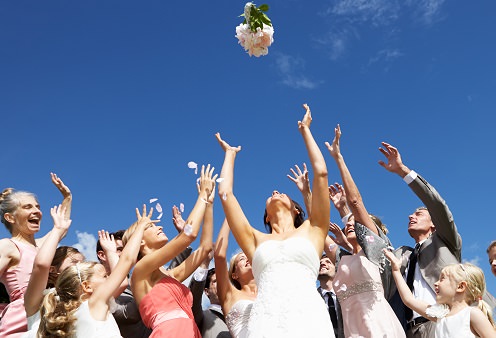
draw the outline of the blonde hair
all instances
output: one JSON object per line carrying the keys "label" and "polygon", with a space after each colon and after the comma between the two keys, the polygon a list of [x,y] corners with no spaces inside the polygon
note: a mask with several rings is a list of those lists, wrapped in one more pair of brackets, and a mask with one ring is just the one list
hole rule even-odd
{"label": "blonde hair", "polygon": [[465,294],[465,300],[467,304],[471,306],[476,304],[479,309],[485,314],[493,327],[496,327],[492,315],[491,307],[482,299],[486,289],[485,277],[483,271],[478,267],[469,263],[464,263],[462,264],[451,264],[442,269],[442,273],[446,274],[450,279],[456,283],[466,282],[467,286]]}
{"label": "blonde hair", "polygon": [[236,252],[231,258],[229,264],[229,278],[231,282],[237,289],[241,290],[241,284],[239,283],[240,282],[236,280],[231,276],[235,273],[236,267],[236,261],[240,254],[243,254],[243,251],[239,250],[239,252]]}
{"label": "blonde hair", "polygon": [[381,230],[384,234],[385,235],[387,235],[389,231],[388,230],[386,226],[381,220],[380,218],[374,215],[370,214],[369,215],[369,216],[372,220]]}
{"label": "blonde hair", "polygon": [[83,262],[67,268],[60,274],[55,285],[55,289],[44,297],[40,310],[40,315],[41,319],[37,337],[69,337],[74,335],[76,318],[75,313],[79,307],[82,301],[86,300],[86,294],[83,293],[81,283],[90,279],[94,273],[94,266],[100,263],[94,262]]}

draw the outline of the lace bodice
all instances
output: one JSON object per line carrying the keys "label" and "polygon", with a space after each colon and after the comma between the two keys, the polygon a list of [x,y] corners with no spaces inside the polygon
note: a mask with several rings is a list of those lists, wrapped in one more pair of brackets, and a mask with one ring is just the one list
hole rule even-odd
{"label": "lace bodice", "polygon": [[325,304],[316,290],[316,283],[319,266],[319,257],[314,246],[308,239],[301,237],[293,237],[282,241],[270,240],[260,244],[254,254],[252,264],[254,276],[258,287],[258,294],[254,304],[248,326],[248,337],[269,337],[274,338],[283,337],[287,338],[298,337],[330,337],[334,336],[331,322]]}
{"label": "lace bodice", "polygon": [[242,338],[246,337],[247,331],[248,320],[249,320],[253,304],[252,300],[243,299],[236,302],[232,307],[226,317],[226,323],[230,331],[233,338]]}

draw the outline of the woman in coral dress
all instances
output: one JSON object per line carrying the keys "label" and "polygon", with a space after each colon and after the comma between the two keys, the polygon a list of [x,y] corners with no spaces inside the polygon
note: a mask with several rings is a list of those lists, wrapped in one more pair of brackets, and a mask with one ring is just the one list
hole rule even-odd
{"label": "woman in coral dress", "polygon": [[[196,325],[192,311],[192,295],[189,289],[181,283],[198,267],[212,249],[213,215],[213,201],[215,186],[215,180],[218,175],[213,176],[213,170],[208,164],[207,168],[202,167],[198,190],[198,199],[181,232],[170,243],[161,226],[152,225],[145,230],[137,264],[133,271],[131,279],[132,290],[138,305],[143,322],[153,330],[150,337],[167,337],[202,338]],[[197,237],[202,219],[204,221],[199,248],[177,267],[167,271],[163,266],[189,246]],[[125,244],[134,231],[134,227],[132,226],[124,233],[123,242]]]}

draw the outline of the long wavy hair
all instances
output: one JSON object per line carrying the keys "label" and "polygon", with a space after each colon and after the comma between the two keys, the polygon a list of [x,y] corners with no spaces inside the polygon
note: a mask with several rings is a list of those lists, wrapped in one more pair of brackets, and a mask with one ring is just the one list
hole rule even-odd
{"label": "long wavy hair", "polygon": [[72,337],[75,333],[75,326],[76,318],[75,313],[78,309],[81,303],[86,299],[86,295],[82,291],[81,283],[90,279],[93,275],[95,266],[98,262],[83,262],[67,268],[60,274],[55,285],[55,288],[44,297],[40,310],[40,314],[41,320],[38,332],[38,337]]}

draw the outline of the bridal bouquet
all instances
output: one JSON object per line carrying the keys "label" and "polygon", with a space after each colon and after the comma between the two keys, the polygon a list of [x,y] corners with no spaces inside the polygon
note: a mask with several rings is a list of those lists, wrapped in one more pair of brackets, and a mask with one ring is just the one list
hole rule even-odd
{"label": "bridal bouquet", "polygon": [[238,42],[251,57],[253,55],[257,57],[268,54],[268,48],[274,40],[273,39],[274,30],[272,26],[271,21],[264,12],[268,11],[269,6],[265,4],[262,5],[257,8],[254,3],[248,2],[244,8],[244,14],[240,15],[245,17],[244,22],[236,27],[236,36],[239,40]]}

